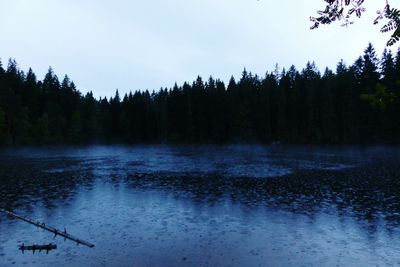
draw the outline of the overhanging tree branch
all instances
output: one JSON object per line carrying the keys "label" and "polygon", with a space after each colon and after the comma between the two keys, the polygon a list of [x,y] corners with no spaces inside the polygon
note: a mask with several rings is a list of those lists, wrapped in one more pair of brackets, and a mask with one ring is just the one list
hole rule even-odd
{"label": "overhanging tree branch", "polygon": [[[329,24],[336,21],[343,21],[342,26],[348,26],[355,22],[351,19],[355,16],[359,19],[366,10],[363,5],[366,0],[324,0],[327,4],[324,10],[317,11],[318,16],[309,18],[312,23],[311,29],[315,29],[322,25]],[[395,8],[390,7],[388,0],[386,0],[384,9],[377,12],[378,16],[373,23],[378,24],[381,20],[385,20],[384,24],[381,28],[381,33],[393,32],[387,43],[388,47],[400,40],[400,10]]]}

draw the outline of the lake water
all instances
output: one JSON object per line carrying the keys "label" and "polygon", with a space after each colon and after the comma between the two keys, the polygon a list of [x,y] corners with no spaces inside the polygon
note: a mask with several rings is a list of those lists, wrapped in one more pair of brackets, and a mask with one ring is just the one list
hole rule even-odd
{"label": "lake water", "polygon": [[[256,146],[163,146],[101,146],[69,148],[13,149],[0,151],[0,207],[56,227],[95,244],[94,249],[78,245],[21,221],[0,213],[0,266],[400,266],[400,148],[394,148]],[[45,244],[50,242],[58,244],[58,250],[33,254],[27,251],[22,254],[17,245]]]}

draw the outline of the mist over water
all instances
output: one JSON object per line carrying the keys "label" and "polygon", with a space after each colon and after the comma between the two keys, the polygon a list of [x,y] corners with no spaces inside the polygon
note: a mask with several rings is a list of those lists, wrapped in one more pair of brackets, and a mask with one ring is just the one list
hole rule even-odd
{"label": "mist over water", "polygon": [[[400,152],[399,148],[367,147],[269,146],[245,145],[217,146],[106,146],[0,150],[0,206],[59,228],[66,228],[70,233],[95,244],[94,249],[78,246],[27,224],[0,213],[0,266],[218,266],[395,266],[400,264]],[[26,252],[22,255],[17,245],[56,242],[58,249],[47,254]]]}

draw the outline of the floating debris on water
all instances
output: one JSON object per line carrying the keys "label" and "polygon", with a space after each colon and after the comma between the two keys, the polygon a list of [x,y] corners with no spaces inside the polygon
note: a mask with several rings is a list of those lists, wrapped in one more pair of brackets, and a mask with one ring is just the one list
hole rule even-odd
{"label": "floating debris on water", "polygon": [[22,251],[23,254],[25,250],[28,250],[33,252],[33,255],[37,249],[40,253],[42,250],[46,251],[46,255],[47,254],[52,250],[57,249],[57,245],[55,244],[50,243],[46,245],[35,245],[35,244],[30,246],[26,246],[23,244],[19,246],[18,245],[18,249]]}
{"label": "floating debris on water", "polygon": [[58,230],[58,229],[51,226],[46,225],[44,222],[36,221],[33,220],[26,217],[23,217],[12,212],[0,208],[0,212],[6,213],[7,214],[15,218],[36,226],[50,232],[54,234],[54,238],[58,235],[62,237],[66,240],[67,239],[74,241],[78,244],[77,245],[81,244],[88,247],[93,248],[95,244],[92,244],[86,241],[76,238],[68,233],[64,227],[64,231]]}

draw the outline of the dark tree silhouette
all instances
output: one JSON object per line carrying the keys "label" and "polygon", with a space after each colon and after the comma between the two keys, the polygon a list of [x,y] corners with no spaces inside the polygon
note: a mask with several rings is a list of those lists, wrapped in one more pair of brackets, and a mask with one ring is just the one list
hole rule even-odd
{"label": "dark tree silhouette", "polygon": [[26,74],[20,70],[14,60],[10,60],[5,70],[0,63],[0,145],[80,144],[103,143],[219,143],[236,142],[330,143],[335,144],[400,143],[400,107],[397,103],[400,92],[400,50],[393,53],[386,49],[381,58],[377,56],[373,47],[370,43],[362,55],[351,66],[346,66],[343,61],[339,62],[335,71],[325,69],[322,74],[313,62],[308,62],[302,71],[292,66],[287,70],[267,72],[263,78],[244,69],[240,79],[231,78],[227,86],[223,81],[210,77],[206,81],[199,77],[192,83],[176,84],[171,88],[162,88],[157,92],[141,91],[131,92],[121,97],[117,89],[113,97],[96,99],[91,92],[82,95],[67,75],[60,82],[51,67],[41,82],[30,68]]}

